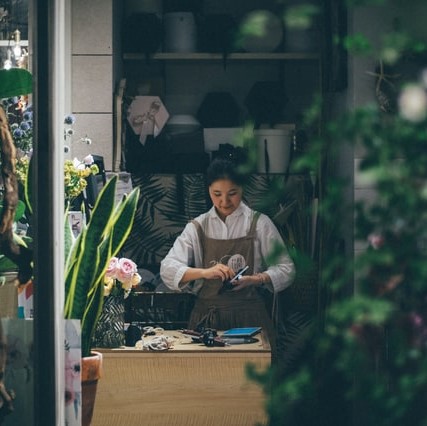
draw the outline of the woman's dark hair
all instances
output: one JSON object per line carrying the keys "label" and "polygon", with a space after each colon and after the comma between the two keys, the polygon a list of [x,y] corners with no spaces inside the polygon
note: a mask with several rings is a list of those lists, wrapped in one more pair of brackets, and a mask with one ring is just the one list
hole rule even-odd
{"label": "woman's dark hair", "polygon": [[234,162],[229,159],[223,158],[215,158],[210,164],[207,169],[206,173],[206,177],[207,185],[210,186],[214,182],[221,179],[227,179],[231,181],[237,185],[242,186],[245,182],[245,178],[243,174],[239,173],[238,166]]}

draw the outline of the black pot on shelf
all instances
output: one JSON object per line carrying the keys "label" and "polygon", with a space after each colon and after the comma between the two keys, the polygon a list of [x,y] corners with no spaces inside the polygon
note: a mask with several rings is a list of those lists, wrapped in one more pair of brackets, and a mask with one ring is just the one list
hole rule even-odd
{"label": "black pot on shelf", "polygon": [[197,113],[197,118],[204,128],[238,127],[240,122],[239,119],[240,109],[235,99],[231,93],[227,92],[208,92],[202,102]]}
{"label": "black pot on shelf", "polygon": [[203,17],[200,22],[199,35],[199,49],[201,52],[222,53],[225,55],[231,52],[235,49],[235,38],[236,40],[238,26],[234,18],[228,14],[211,14]]}
{"label": "black pot on shelf", "polygon": [[145,12],[132,14],[124,20],[122,39],[122,48],[125,53],[143,53],[148,56],[158,51],[161,45],[162,37],[162,23],[159,17],[153,13],[146,13]]}
{"label": "black pot on shelf", "polygon": [[286,97],[281,82],[277,81],[257,81],[251,88],[245,100],[245,104],[251,117],[254,121],[256,126],[263,124],[268,124],[273,126],[281,121],[284,107],[286,103]]}

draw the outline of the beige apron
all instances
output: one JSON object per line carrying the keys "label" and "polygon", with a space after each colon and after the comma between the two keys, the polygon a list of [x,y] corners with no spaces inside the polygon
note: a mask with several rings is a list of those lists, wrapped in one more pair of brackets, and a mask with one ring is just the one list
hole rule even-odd
{"label": "beige apron", "polygon": [[[217,278],[213,280],[205,280],[198,294],[189,322],[189,329],[195,329],[200,326],[223,330],[235,327],[261,326],[267,333],[273,351],[275,344],[275,334],[272,322],[263,299],[254,285],[239,291],[230,291],[218,294],[223,282]],[[253,274],[254,252],[254,241],[259,213],[255,213],[248,234],[240,238],[223,240],[207,237],[203,229],[203,224],[194,221],[202,249],[203,266],[207,268],[219,263],[227,264],[235,271],[248,264],[247,276]]]}

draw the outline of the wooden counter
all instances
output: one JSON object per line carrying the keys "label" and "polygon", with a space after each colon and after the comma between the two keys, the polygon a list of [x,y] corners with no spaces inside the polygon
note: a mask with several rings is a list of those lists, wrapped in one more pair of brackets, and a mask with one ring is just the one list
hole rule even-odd
{"label": "wooden counter", "polygon": [[117,349],[101,349],[103,356],[103,377],[99,380],[92,426],[175,426],[179,425],[192,426],[248,426],[266,422],[264,407],[264,396],[259,385],[246,378],[245,369],[246,363],[251,363],[262,371],[270,365],[271,355],[270,346],[264,334],[258,335],[258,342],[254,343],[212,348],[194,342],[175,331],[164,332],[175,339],[173,348],[166,351],[144,351],[133,348]]}

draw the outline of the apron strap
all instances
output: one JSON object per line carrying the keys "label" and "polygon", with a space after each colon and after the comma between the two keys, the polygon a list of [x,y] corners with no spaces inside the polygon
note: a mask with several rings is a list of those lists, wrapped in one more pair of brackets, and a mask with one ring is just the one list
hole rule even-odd
{"label": "apron strap", "polygon": [[248,236],[254,236],[256,231],[256,227],[258,219],[259,218],[261,213],[259,211],[255,211],[253,217],[252,221],[248,234]]}
{"label": "apron strap", "polygon": [[205,234],[200,223],[197,221],[193,219],[191,222],[195,226],[202,249],[204,252],[204,248]]}

